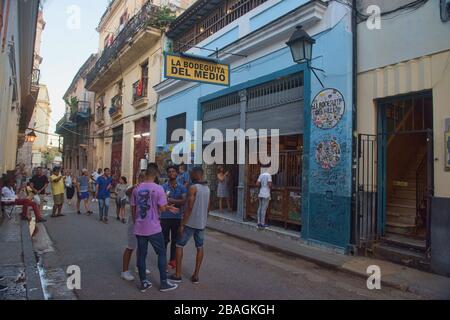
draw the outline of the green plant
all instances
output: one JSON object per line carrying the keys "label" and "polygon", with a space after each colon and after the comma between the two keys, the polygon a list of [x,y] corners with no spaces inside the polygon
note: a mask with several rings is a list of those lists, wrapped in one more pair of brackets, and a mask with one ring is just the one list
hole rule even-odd
{"label": "green plant", "polygon": [[76,113],[78,110],[78,105],[79,101],[77,97],[70,97],[69,99],[65,98],[64,100],[65,102],[70,108],[72,114]]}
{"label": "green plant", "polygon": [[165,6],[161,6],[156,9],[155,18],[149,23],[153,26],[163,31],[170,25],[170,23],[176,19],[176,14],[169,7]]}

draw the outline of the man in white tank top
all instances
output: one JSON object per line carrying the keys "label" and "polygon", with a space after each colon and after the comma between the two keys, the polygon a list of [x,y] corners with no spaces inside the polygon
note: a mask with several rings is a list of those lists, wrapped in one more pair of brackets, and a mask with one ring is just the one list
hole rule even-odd
{"label": "man in white tank top", "polygon": [[207,219],[210,208],[210,190],[207,184],[204,180],[204,173],[202,167],[196,167],[191,171],[191,176],[193,183],[188,192],[188,198],[182,222],[180,226],[178,239],[177,239],[176,262],[176,273],[170,277],[170,281],[178,283],[182,282],[181,272],[182,268],[183,249],[193,236],[197,250],[195,271],[191,279],[192,283],[197,284],[199,283],[199,274],[204,255],[204,231],[206,228]]}

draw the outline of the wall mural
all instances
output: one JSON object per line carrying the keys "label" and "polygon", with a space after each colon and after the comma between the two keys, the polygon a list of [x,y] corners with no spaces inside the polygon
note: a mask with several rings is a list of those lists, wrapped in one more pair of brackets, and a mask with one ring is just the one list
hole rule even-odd
{"label": "wall mural", "polygon": [[334,128],[341,120],[344,114],[345,110],[345,101],[341,93],[336,89],[325,89],[317,94],[312,103],[311,117],[314,124],[317,128],[325,130]]}
{"label": "wall mural", "polygon": [[320,142],[316,149],[316,160],[319,165],[325,170],[329,170],[336,167],[339,162],[341,158],[341,147],[334,137],[333,139]]}

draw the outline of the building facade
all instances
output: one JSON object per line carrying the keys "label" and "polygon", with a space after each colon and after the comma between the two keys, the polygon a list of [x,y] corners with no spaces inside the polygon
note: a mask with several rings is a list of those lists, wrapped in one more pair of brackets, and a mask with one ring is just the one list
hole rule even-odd
{"label": "building facade", "polygon": [[[407,262],[413,266],[449,275],[450,265],[450,255],[448,248],[450,229],[450,168],[449,164],[450,128],[450,23],[441,18],[442,9],[439,1],[418,1],[410,12],[395,11],[399,6],[409,4],[414,1],[359,1],[360,11],[364,13],[368,5],[378,4],[382,12],[380,28],[371,28],[365,19],[358,24],[358,95],[357,126],[360,140],[358,154],[359,171],[357,175],[358,191],[358,207],[356,213],[361,219],[356,219],[356,241],[364,246],[373,247],[376,254],[400,262]],[[392,10],[392,14],[383,14]]]}
{"label": "building facade", "polygon": [[63,158],[62,166],[66,169],[70,169],[74,173],[78,174],[84,168],[94,170],[94,141],[91,137],[93,131],[94,117],[93,107],[95,102],[95,93],[85,90],[86,76],[96,61],[96,55],[91,55],[76,74],[72,82],[63,97],[66,105],[66,111],[64,116],[58,123],[56,127],[56,133],[61,135],[63,138],[62,150]]}
{"label": "building facade", "polygon": [[[350,245],[352,188],[351,171],[352,166],[353,52],[352,14],[349,7],[334,1],[263,0],[233,1],[205,1],[199,0],[174,21],[167,35],[171,43],[166,50],[216,59],[230,65],[230,85],[227,89],[216,85],[166,79],[155,87],[159,95],[157,126],[157,154],[166,161],[176,141],[171,140],[174,129],[185,128],[194,136],[201,135],[211,128],[224,132],[228,129],[279,129],[279,172],[274,177],[274,186],[268,219],[273,223],[300,226],[303,239],[315,244],[329,246],[346,253]],[[245,165],[227,164],[225,169],[231,172],[230,190],[233,200],[233,207],[241,219],[255,218],[257,204],[256,182],[260,166],[245,161]],[[322,70],[315,77],[307,63],[296,64],[286,43],[299,24],[315,41],[311,66]],[[216,165],[204,165],[212,190],[216,194]],[[310,107],[312,102],[335,98],[339,105],[327,111],[319,101],[313,113]],[[195,133],[194,121],[202,121],[202,131]],[[249,156],[249,138],[245,136],[245,154]],[[238,148],[239,140],[226,141]]]}
{"label": "building facade", "polygon": [[17,160],[17,151],[23,144],[25,140],[25,133],[29,125],[35,105],[39,90],[38,81],[38,71],[34,70],[36,30],[38,26],[39,6],[39,0],[25,2],[8,0],[1,0],[0,5],[0,68],[1,72],[0,77],[0,135],[1,139],[0,148],[0,172],[4,173],[15,168]]}
{"label": "building facade", "polygon": [[[94,109],[96,128],[94,132],[95,138],[94,143],[95,157],[94,166],[100,168],[109,167],[116,178],[122,175],[133,181],[140,170],[142,162],[154,159],[155,141],[155,123],[157,96],[153,88],[161,79],[162,57],[162,36],[167,24],[167,14],[171,14],[164,5],[168,2],[117,0],[111,3],[102,18],[97,29],[100,39],[98,60],[87,76],[86,81],[87,90],[95,92],[96,97]],[[175,10],[182,10],[178,6],[185,6],[190,2],[178,1]]]}

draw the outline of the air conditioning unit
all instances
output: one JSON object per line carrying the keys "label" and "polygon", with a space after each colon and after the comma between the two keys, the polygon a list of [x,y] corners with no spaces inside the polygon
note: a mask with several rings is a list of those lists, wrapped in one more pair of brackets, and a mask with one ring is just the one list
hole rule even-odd
{"label": "air conditioning unit", "polygon": [[441,4],[441,19],[443,22],[447,22],[450,21],[450,0],[440,0]]}

